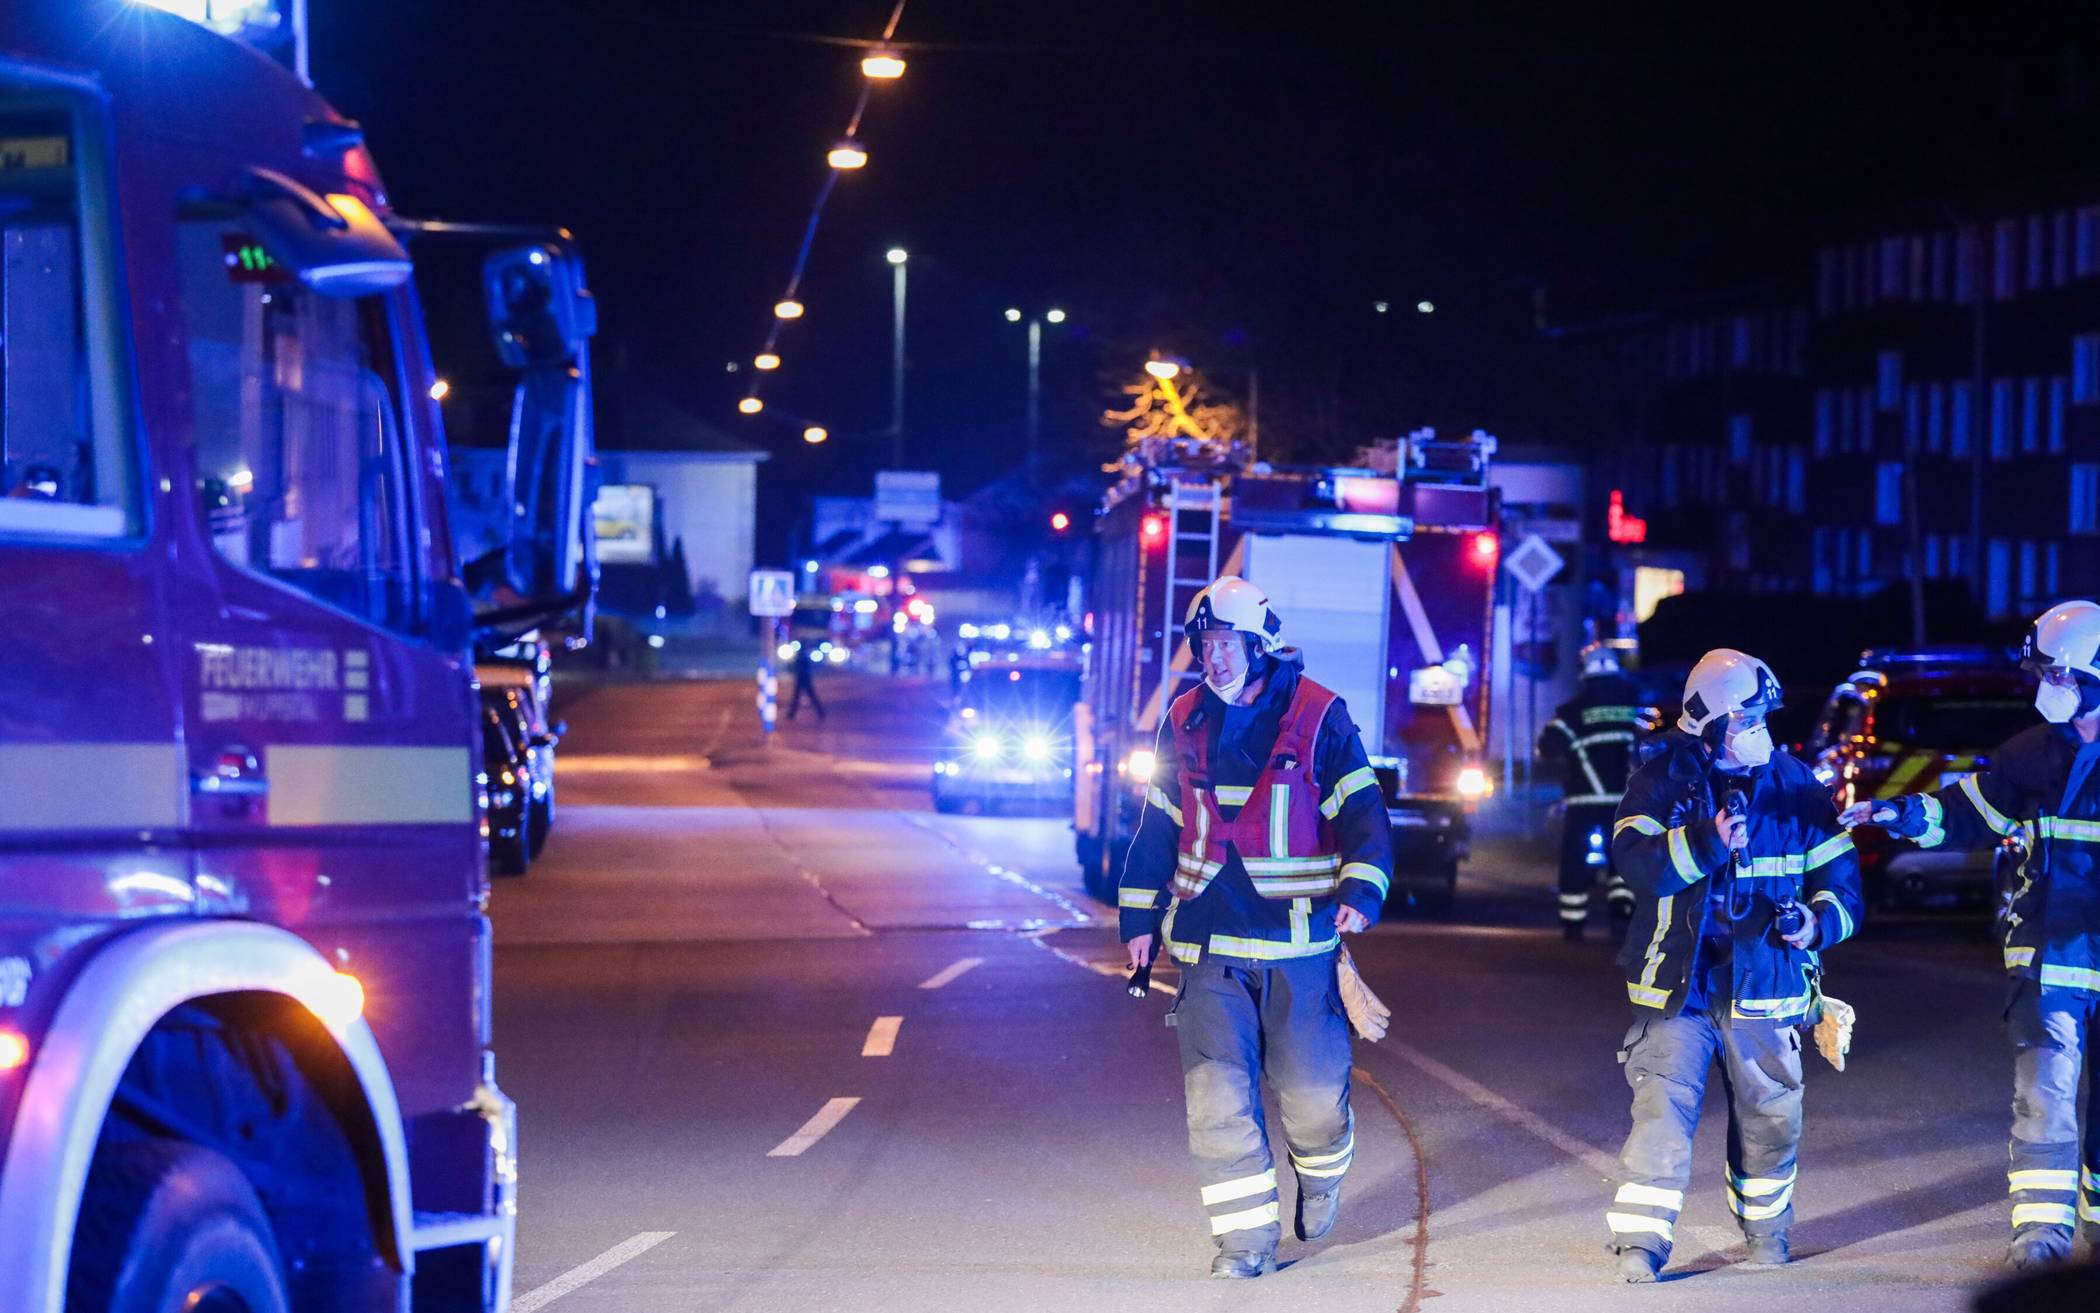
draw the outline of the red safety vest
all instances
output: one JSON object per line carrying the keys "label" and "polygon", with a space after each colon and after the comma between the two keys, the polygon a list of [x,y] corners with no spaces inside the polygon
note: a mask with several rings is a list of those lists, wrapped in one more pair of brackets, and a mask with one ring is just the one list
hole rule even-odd
{"label": "red safety vest", "polygon": [[[1173,893],[1184,900],[1199,896],[1224,865],[1227,844],[1233,845],[1259,894],[1278,900],[1328,895],[1337,888],[1340,859],[1331,824],[1320,808],[1314,756],[1317,733],[1337,695],[1309,679],[1300,677],[1267,762],[1253,786],[1217,786],[1211,782],[1209,736],[1204,727],[1187,725],[1201,701],[1201,686],[1176,698],[1169,712],[1178,760],[1183,824]],[[1220,806],[1237,808],[1230,821],[1223,816]]]}

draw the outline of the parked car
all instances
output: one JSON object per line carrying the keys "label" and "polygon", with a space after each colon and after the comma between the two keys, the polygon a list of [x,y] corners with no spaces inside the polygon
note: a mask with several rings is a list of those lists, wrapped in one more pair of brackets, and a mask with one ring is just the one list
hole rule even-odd
{"label": "parked car", "polygon": [[555,815],[555,749],[566,728],[565,722],[548,723],[544,701],[529,665],[492,662],[480,667],[482,701],[507,719],[516,740],[524,746],[531,765],[531,805],[529,809],[527,838],[530,857],[537,859],[544,847]]}
{"label": "parked car", "polygon": [[[2034,724],[2033,681],[2002,651],[1963,648],[1932,651],[1868,651],[1860,669],[1830,693],[1805,746],[1807,758],[1841,809],[1855,801],[1948,787],[1963,776],[1988,767],[1990,752],[2013,734]],[[1885,907],[1939,907],[1993,903],[1998,873],[2019,859],[2018,845],[1977,854],[1928,851],[1869,827],[1855,832],[1868,899]]]}
{"label": "parked car", "polygon": [[483,769],[486,781],[489,871],[494,875],[525,875],[531,856],[530,837],[535,779],[529,745],[518,733],[515,719],[485,697],[482,712]]}
{"label": "parked car", "polygon": [[1079,669],[1065,662],[1022,662],[1017,659],[979,667],[951,713],[931,778],[936,810],[953,813],[971,805],[987,809],[1006,803],[1069,806],[1073,789],[1073,710],[1081,694]]}

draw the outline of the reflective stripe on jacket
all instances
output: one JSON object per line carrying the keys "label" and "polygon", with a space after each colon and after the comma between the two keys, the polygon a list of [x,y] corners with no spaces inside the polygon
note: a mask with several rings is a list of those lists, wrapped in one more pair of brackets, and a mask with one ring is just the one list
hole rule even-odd
{"label": "reflective stripe on jacket", "polygon": [[[1636,893],[1635,913],[1619,958],[1631,1004],[1673,1016],[1682,1008],[1692,963],[1716,877],[1733,886],[1731,1013],[1739,1021],[1791,1024],[1816,1019],[1821,952],[1855,933],[1863,912],[1857,857],[1849,834],[1839,827],[1830,794],[1805,765],[1782,751],[1748,777],[1749,868],[1737,874],[1716,830],[1711,753],[1697,738],[1674,730],[1661,735],[1661,751],[1634,774],[1617,815],[1612,839],[1615,868]],[[1774,916],[1789,896],[1809,909],[1819,924],[1818,948],[1798,951],[1782,943],[1773,931]]]}
{"label": "reflective stripe on jacket", "polygon": [[[1224,866],[1228,844],[1236,850],[1258,893],[1275,900],[1322,896],[1336,889],[1341,863],[1330,824],[1316,789],[1313,739],[1337,696],[1310,678],[1299,677],[1265,763],[1252,785],[1230,785],[1213,780],[1209,737],[1203,719],[1201,685],[1176,698],[1169,711],[1180,789],[1181,840],[1172,892],[1180,899],[1197,898]],[[1229,819],[1220,807],[1233,809]]]}
{"label": "reflective stripe on jacket", "polygon": [[1639,686],[1621,676],[1594,676],[1583,680],[1576,697],[1558,707],[1554,718],[1541,730],[1536,750],[1542,759],[1561,764],[1564,801],[1571,805],[1617,804],[1626,788],[1636,742],[1659,715],[1655,707],[1646,704]]}

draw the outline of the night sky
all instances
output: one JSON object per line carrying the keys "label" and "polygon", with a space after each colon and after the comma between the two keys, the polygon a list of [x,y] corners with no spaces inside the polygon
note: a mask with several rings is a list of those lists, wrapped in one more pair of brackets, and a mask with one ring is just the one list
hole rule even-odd
{"label": "night sky", "polygon": [[[964,491],[1017,465],[1023,424],[1025,337],[1000,311],[1064,307],[1072,321],[1045,336],[1045,447],[1075,469],[1095,458],[1108,382],[1157,347],[1181,353],[1235,391],[1259,368],[1264,448],[1283,458],[1344,459],[1358,443],[1424,424],[1488,428],[1515,442],[1562,441],[1535,328],[1650,306],[1660,297],[1797,271],[1805,232],[1958,189],[2084,165],[2049,115],[2092,70],[2064,53],[2091,38],[2036,16],[2002,27],[1930,25],[1890,7],[1839,21],[1810,8],[1715,16],[1708,7],[1436,7],[910,0],[899,31],[911,64],[902,82],[877,87],[862,133],[873,160],[835,191],[803,289],[810,315],[788,332],[758,421],[735,414],[749,368],[860,81],[857,50],[766,33],[874,37],[889,0],[748,4],[629,0],[420,0],[413,5],[314,0],[314,75],[322,91],[365,125],[398,209],[441,218],[563,222],[582,238],[601,307],[600,370],[675,397],[703,417],[774,453],[762,495],[771,545],[801,491],[862,492],[887,450],[890,244],[911,248],[908,450]],[[813,417],[839,436],[814,450],[775,411]]]}

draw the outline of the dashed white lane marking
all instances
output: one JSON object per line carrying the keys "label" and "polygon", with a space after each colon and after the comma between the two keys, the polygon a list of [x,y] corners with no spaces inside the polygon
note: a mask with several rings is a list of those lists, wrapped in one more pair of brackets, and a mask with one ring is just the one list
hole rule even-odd
{"label": "dashed white lane marking", "polygon": [[861,1100],[858,1096],[832,1098],[794,1134],[768,1152],[769,1157],[799,1156],[819,1141],[842,1121]]}
{"label": "dashed white lane marking", "polygon": [[934,990],[942,988],[969,971],[982,964],[984,959],[977,957],[966,957],[955,962],[921,983],[918,987],[923,990]]}
{"label": "dashed white lane marking", "polygon": [[[1128,970],[1120,965],[1097,962],[1065,951],[1049,941],[1062,927],[1049,927],[1041,930],[1024,933],[1023,938],[1068,963],[1098,975],[1121,981],[1127,981]],[[1178,997],[1178,987],[1154,978],[1149,989]]]}
{"label": "dashed white lane marking", "polygon": [[903,1016],[879,1016],[873,1023],[864,1042],[862,1057],[886,1057],[893,1053],[897,1036],[903,1020]]}
{"label": "dashed white lane marking", "polygon": [[532,1313],[637,1257],[676,1234],[672,1232],[644,1232],[636,1235],[589,1261],[514,1299],[511,1305],[512,1313]]}

